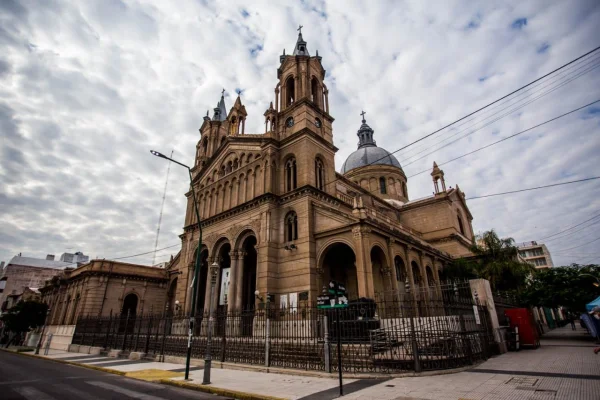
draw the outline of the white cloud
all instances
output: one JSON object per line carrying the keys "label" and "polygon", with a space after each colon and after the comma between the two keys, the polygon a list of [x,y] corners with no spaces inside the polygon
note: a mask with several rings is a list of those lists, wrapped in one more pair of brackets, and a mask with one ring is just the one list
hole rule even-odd
{"label": "white cloud", "polygon": [[[597,1],[551,2],[543,1],[477,5],[464,1],[432,3],[418,2],[301,1],[297,3],[264,1],[177,2],[100,0],[83,2],[42,2],[7,0],[0,2],[0,205],[0,260],[21,252],[35,256],[79,249],[93,256],[110,257],[152,250],[167,164],[150,156],[148,149],[174,150],[176,159],[192,164],[201,118],[216,105],[221,87],[228,91],[226,102],[231,107],[236,87],[244,90],[243,100],[249,113],[246,131],[263,132],[263,113],[273,98],[279,56],[284,48],[290,53],[300,23],[311,54],[319,50],[327,75],[335,143],[340,149],[336,158],[337,169],[356,146],[361,109],[365,110],[378,144],[391,151],[421,137],[598,46],[600,11]],[[583,111],[443,167],[450,186],[457,184],[469,195],[479,195],[598,175],[600,115]],[[521,242],[541,238],[587,219],[600,210],[600,182],[591,182],[470,202],[476,230],[494,229]],[[404,168],[408,176],[430,167],[434,160],[442,162],[592,101],[598,96],[600,67],[504,119]],[[186,171],[172,169],[159,247],[178,243],[185,213]],[[593,239],[597,229],[591,228],[549,243],[550,251],[568,248]],[[597,242],[554,257],[555,264],[599,260],[600,256],[579,259],[569,254],[597,254]],[[428,173],[409,179],[409,193],[412,199],[430,194],[433,188]],[[408,156],[433,145],[457,131],[445,131],[397,155],[403,166]],[[131,260],[149,264],[151,256]]]}

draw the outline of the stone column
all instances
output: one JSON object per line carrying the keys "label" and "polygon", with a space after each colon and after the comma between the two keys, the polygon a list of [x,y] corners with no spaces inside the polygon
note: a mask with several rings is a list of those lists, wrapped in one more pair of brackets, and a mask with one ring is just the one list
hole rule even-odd
{"label": "stone column", "polygon": [[356,264],[358,295],[360,297],[369,297],[373,290],[372,274],[368,274],[371,279],[370,289],[369,287],[367,275],[367,270],[370,266],[370,259],[368,262],[364,244],[368,239],[368,230],[363,227],[355,227],[353,230],[353,235],[357,251]]}
{"label": "stone column", "polygon": [[235,273],[234,277],[235,287],[235,294],[234,305],[237,310],[242,310],[242,304],[244,272],[244,256],[247,254],[243,251],[237,251],[237,264]]}
{"label": "stone column", "polygon": [[214,261],[214,257],[208,257],[206,263],[207,261],[207,266],[206,270],[207,276],[207,283],[206,290],[204,294],[205,298],[204,305],[204,315],[208,315],[209,311],[208,307],[209,307],[210,296],[211,286],[210,268]]}
{"label": "stone column", "polygon": [[418,312],[417,306],[418,302],[418,293],[419,287],[415,283],[412,266],[411,263],[410,252],[412,249],[412,247],[407,245],[405,248],[405,255],[407,266],[407,274],[409,282],[411,288],[411,292],[413,300],[413,307],[416,314],[414,315],[418,316],[417,312]]}
{"label": "stone column", "polygon": [[395,293],[399,293],[398,281],[397,272],[395,266],[395,258],[393,246],[395,241],[389,237],[387,241],[388,249],[388,256],[391,270],[390,281],[391,288]]}
{"label": "stone column", "polygon": [[235,305],[237,297],[237,292],[239,284],[237,277],[237,273],[239,266],[239,251],[231,251],[230,254],[231,263],[230,276],[230,283],[228,291],[227,296],[228,311],[239,311]]}
{"label": "stone column", "polygon": [[328,90],[326,86],[325,87],[325,92],[324,90],[325,100],[325,108],[327,113],[329,114],[329,110],[328,95]]}
{"label": "stone column", "polygon": [[275,89],[275,109],[278,114],[279,111],[279,96],[280,92],[279,88],[279,84],[278,84]]}

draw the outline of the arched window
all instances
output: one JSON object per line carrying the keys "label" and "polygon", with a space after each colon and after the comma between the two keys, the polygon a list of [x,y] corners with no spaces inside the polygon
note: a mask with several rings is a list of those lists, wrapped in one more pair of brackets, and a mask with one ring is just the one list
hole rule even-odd
{"label": "arched window", "polygon": [[204,155],[205,154],[207,153],[208,141],[207,137],[206,139],[205,137],[202,143],[202,147]]}
{"label": "arched window", "polygon": [[435,281],[431,266],[427,266],[426,268],[426,272],[428,283],[429,286],[433,286],[435,285]]}
{"label": "arched window", "polygon": [[285,238],[286,242],[290,242],[294,240],[297,240],[298,236],[298,229],[297,214],[293,211],[286,214],[285,225]]}
{"label": "arched window", "polygon": [[[396,278],[399,283],[399,285],[403,285],[407,277],[406,276],[406,271],[404,262],[401,257],[397,256],[394,259],[395,270],[396,274]],[[404,287],[402,286],[398,286],[402,288]]]}
{"label": "arched window", "polygon": [[319,84],[318,81],[315,77],[312,77],[311,82],[311,100],[316,104],[314,105],[320,106]]}
{"label": "arched window", "polygon": [[318,157],[315,161],[315,185],[319,190],[323,190],[324,188],[324,167],[322,162]]}
{"label": "arched window", "polygon": [[285,85],[286,91],[286,101],[285,103],[286,107],[291,105],[294,103],[295,99],[295,80],[293,76],[290,76],[286,81]]}
{"label": "arched window", "polygon": [[286,162],[285,171],[286,190],[289,191],[296,189],[297,185],[296,162],[295,158],[292,157]]}
{"label": "arched window", "polygon": [[462,219],[460,215],[461,214],[457,212],[457,216],[458,222],[459,230],[462,235],[465,235],[465,233]]}
{"label": "arched window", "polygon": [[138,296],[133,293],[129,293],[124,299],[122,308],[121,313],[121,317],[127,317],[134,318],[136,314],[138,303]]}
{"label": "arched window", "polygon": [[235,116],[233,117],[232,118],[230,124],[230,135],[234,135],[236,134],[237,126],[237,120]]}
{"label": "arched window", "polygon": [[387,194],[387,192],[386,181],[384,177],[380,177],[379,181],[380,187],[380,193],[383,194]]}

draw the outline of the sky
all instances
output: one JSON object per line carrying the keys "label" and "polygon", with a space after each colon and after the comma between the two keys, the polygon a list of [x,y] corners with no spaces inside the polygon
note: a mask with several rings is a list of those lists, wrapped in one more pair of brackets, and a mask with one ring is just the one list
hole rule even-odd
{"label": "sky", "polygon": [[[299,24],[311,55],[318,51],[325,69],[337,152],[336,171],[356,147],[362,109],[380,147],[392,152],[519,88],[600,45],[600,2],[595,0],[549,1],[370,1],[171,1],[119,0],[53,1],[1,0],[0,9],[0,262],[20,253],[34,257],[80,251],[92,257],[112,259],[153,251],[168,163],[149,154],[150,148],[169,154],[181,162],[192,164],[203,115],[214,108],[224,87],[226,107],[232,107],[238,89],[247,110],[246,133],[264,132],[264,113],[273,99],[280,53],[293,51]],[[572,114],[444,166],[447,187],[459,185],[467,198],[567,181],[600,176],[600,102]],[[408,177],[410,199],[431,195],[433,188],[429,171],[434,160],[441,163],[600,99],[600,50],[560,74],[553,75],[517,98],[395,154]],[[540,240],[587,220],[600,213],[600,179],[586,182],[468,201],[476,233],[495,228],[499,235],[520,242],[534,240],[548,244],[555,265],[600,262],[599,218],[546,240]],[[158,247],[156,262],[166,261],[178,250],[185,214],[186,170],[174,165],[170,172]],[[123,260],[150,265],[152,253]]]}

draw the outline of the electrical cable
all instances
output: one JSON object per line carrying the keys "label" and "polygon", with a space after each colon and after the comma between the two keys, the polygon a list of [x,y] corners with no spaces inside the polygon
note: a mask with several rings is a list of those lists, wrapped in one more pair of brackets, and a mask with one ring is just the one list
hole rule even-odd
{"label": "electrical cable", "polygon": [[598,179],[600,179],[600,175],[596,177],[591,177],[578,180],[571,181],[541,186],[536,187],[517,190],[506,192],[497,193],[485,195],[471,197],[466,200],[470,200],[490,197],[503,195],[516,193],[535,190],[540,189],[551,187],[558,186],[575,183],[587,181]]}

